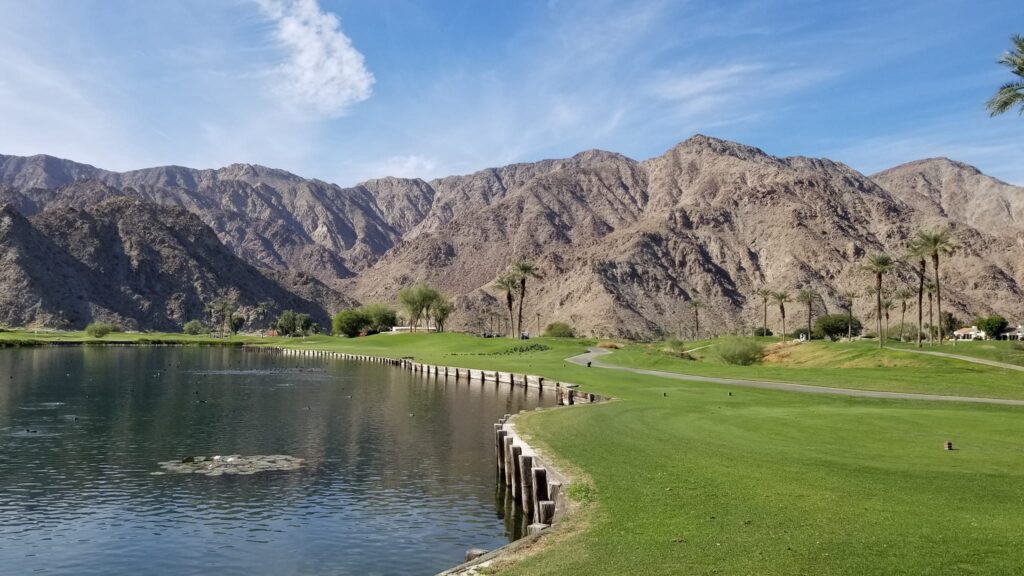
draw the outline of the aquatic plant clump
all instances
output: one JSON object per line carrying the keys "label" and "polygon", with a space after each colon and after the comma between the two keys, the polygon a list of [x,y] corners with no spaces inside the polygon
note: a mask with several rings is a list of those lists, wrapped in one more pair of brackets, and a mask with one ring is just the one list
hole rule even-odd
{"label": "aquatic plant clump", "polygon": [[[179,473],[193,473],[211,476],[218,476],[228,474],[249,475],[261,472],[280,471],[289,471],[299,469],[304,463],[304,459],[285,455],[256,455],[252,456],[232,455],[218,456],[188,456],[178,460],[174,460],[158,463],[166,472]],[[154,474],[163,474],[159,472]]]}

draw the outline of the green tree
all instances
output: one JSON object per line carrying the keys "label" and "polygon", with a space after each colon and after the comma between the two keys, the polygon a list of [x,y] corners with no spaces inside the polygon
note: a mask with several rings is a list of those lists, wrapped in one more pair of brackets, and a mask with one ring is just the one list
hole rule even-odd
{"label": "green tree", "polygon": [[433,304],[442,297],[441,293],[424,282],[419,282],[414,285],[400,291],[398,297],[399,301],[409,316],[413,331],[417,328],[421,319],[425,317],[428,329],[429,327]]}
{"label": "green tree", "polygon": [[187,322],[183,325],[183,333],[191,335],[197,335],[205,333],[207,330],[201,321],[194,319]]}
{"label": "green tree", "polygon": [[295,315],[296,327],[296,331],[301,335],[306,335],[311,332],[314,324],[312,318],[309,314],[302,313],[298,313]]}
{"label": "green tree", "polygon": [[537,265],[530,261],[521,260],[513,263],[510,272],[518,281],[518,294],[519,298],[517,319],[518,318],[517,334],[523,333],[523,310],[527,292],[527,282],[531,279],[540,279],[543,277]]}
{"label": "green tree", "polygon": [[883,314],[882,305],[882,283],[884,275],[893,269],[895,262],[892,257],[885,253],[879,253],[868,257],[864,265],[865,270],[875,275],[876,283],[874,289],[876,300],[876,312],[877,330],[879,338],[879,348],[883,347],[885,342],[882,333],[882,318]]}
{"label": "green tree", "polygon": [[231,333],[236,334],[245,325],[246,321],[246,317],[239,314],[235,314],[230,317],[230,320],[228,326]]}
{"label": "green tree", "polygon": [[1015,35],[1011,37],[1012,49],[1001,57],[997,62],[1009,68],[1012,74],[1019,78],[1002,85],[994,96],[985,104],[991,116],[1003,114],[1016,106],[1020,106],[1020,113],[1024,116],[1024,36]]}
{"label": "green tree", "polygon": [[908,304],[908,300],[914,296],[914,292],[905,288],[897,289],[893,295],[896,300],[900,302],[901,312],[901,321],[898,339],[903,342],[905,319]]}
{"label": "green tree", "polygon": [[89,323],[85,329],[87,335],[93,338],[102,338],[115,330],[111,324],[99,322]]}
{"label": "green tree", "polygon": [[1007,319],[999,315],[992,315],[977,321],[977,325],[979,329],[985,332],[987,338],[994,340],[998,340],[1001,335],[1006,329],[1008,325]]}
{"label": "green tree", "polygon": [[772,297],[778,306],[780,314],[782,326],[781,338],[784,342],[786,338],[786,315],[785,304],[791,301],[790,292],[782,290],[784,291],[777,291],[772,293]]}
{"label": "green tree", "polygon": [[[923,254],[931,258],[934,273],[935,297],[939,319],[943,318],[942,307],[940,273],[940,256],[951,254],[955,249],[955,245],[947,229],[927,231],[919,231],[914,240]],[[943,343],[943,332],[940,320],[938,337],[939,345]]]}
{"label": "green tree", "polygon": [[335,335],[340,334],[350,338],[358,336],[363,329],[370,323],[370,319],[362,309],[347,309],[339,312],[332,318],[332,331]]}
{"label": "green tree", "polygon": [[363,306],[358,309],[361,314],[365,316],[366,320],[366,327],[377,332],[383,332],[390,331],[392,327],[398,325],[398,320],[396,311],[390,307],[384,304],[369,304]]}
{"label": "green tree", "polygon": [[859,335],[862,330],[862,326],[860,321],[850,315],[844,314],[827,314],[818,318],[814,323],[813,333],[816,338],[827,338],[835,340],[845,335],[849,338],[855,333]]}
{"label": "green tree", "polygon": [[444,332],[447,320],[456,308],[453,302],[443,295],[439,295],[431,304],[431,312],[434,318],[438,332]]}
{"label": "green tree", "polygon": [[518,289],[518,279],[509,274],[504,274],[494,282],[494,287],[505,294],[505,298],[509,317],[511,334],[513,338],[515,337],[514,326],[514,301],[515,295]]}
{"label": "green tree", "polygon": [[297,318],[297,314],[292,310],[288,309],[283,311],[279,316],[275,324],[279,334],[285,336],[291,336],[297,333],[298,329]]}
{"label": "green tree", "polygon": [[820,295],[816,290],[809,288],[805,288],[798,291],[796,299],[799,303],[805,304],[807,308],[807,339],[811,339],[813,334],[812,329],[813,307],[816,302],[820,299]]}

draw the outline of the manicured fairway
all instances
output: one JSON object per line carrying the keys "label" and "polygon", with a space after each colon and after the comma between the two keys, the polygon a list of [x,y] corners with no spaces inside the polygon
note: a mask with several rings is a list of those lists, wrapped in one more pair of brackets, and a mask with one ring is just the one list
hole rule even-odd
{"label": "manicured fairway", "polygon": [[[552,574],[816,574],[1019,574],[1024,562],[1024,408],[836,397],[699,384],[570,365],[562,359],[582,351],[589,342],[540,339],[522,342],[449,335],[386,335],[349,340],[326,337],[274,341],[291,345],[416,358],[430,363],[531,372],[582,384],[587,390],[619,397],[618,402],[525,414],[516,421],[533,442],[553,454],[565,469],[579,473],[583,486],[572,491],[580,500],[580,511],[560,529],[572,534],[552,537],[534,554],[500,572],[519,575]],[[920,386],[931,392],[939,391],[918,380],[959,369],[962,362],[913,356],[913,366],[863,368],[898,390]],[[697,366],[702,362],[667,360],[637,347],[616,352],[621,362],[648,367]],[[809,368],[806,378],[828,386],[851,385],[850,368]],[[872,353],[855,345],[846,362],[871,362]],[[972,365],[957,376],[974,372],[1000,378],[1000,370]],[[740,369],[710,361],[702,365],[723,371]],[[1008,391],[1010,380],[1001,380],[987,389]],[[514,348],[541,344],[548,349],[522,352]],[[883,357],[905,362],[900,352],[883,352]],[[942,450],[945,440],[953,441],[958,451]],[[802,368],[763,368],[794,373]],[[983,396],[974,384],[961,388]]]}
{"label": "manicured fairway", "polygon": [[[960,342],[955,345],[947,343],[942,346],[931,346],[925,345],[921,349],[925,351],[946,353],[973,357],[1000,362],[1024,366],[1024,342],[1010,341],[972,341],[970,342]],[[908,349],[916,349],[916,344],[909,344],[891,343],[889,347]]]}
{"label": "manicured fairway", "polygon": [[[534,371],[583,384],[590,390],[611,394],[622,400],[608,404],[530,414],[519,419],[526,432],[588,478],[586,511],[570,523],[586,528],[507,569],[512,574],[1015,574],[1024,562],[1024,410],[1014,408],[828,397],[693,384],[567,365],[560,359],[582,348],[577,342],[540,341],[552,350],[520,354],[497,354],[521,343],[446,335],[368,338],[330,343],[331,347],[413,356],[428,362]],[[949,439],[960,449],[947,453],[941,445]]]}
{"label": "manicured fairway", "polygon": [[[874,342],[837,343],[816,341],[787,347],[770,355],[764,362],[749,366],[728,365],[716,356],[712,340],[685,345],[695,348],[708,344],[713,346],[691,353],[697,360],[681,359],[663,351],[663,345],[631,345],[601,360],[606,363],[698,375],[766,380],[858,389],[963,396],[1024,399],[1024,373],[974,364],[962,361],[887,349],[879,350]],[[947,345],[941,351],[959,354],[964,345],[954,349]],[[767,343],[773,343],[773,339],[762,339]]]}

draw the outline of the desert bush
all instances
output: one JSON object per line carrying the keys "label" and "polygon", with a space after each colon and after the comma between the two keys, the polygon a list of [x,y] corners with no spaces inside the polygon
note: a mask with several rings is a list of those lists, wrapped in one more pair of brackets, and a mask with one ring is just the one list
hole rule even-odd
{"label": "desert bush", "polygon": [[766,327],[762,326],[755,329],[753,335],[763,337],[769,336],[773,336],[773,332]]}
{"label": "desert bush", "polygon": [[182,331],[186,334],[192,335],[196,335],[203,334],[208,332],[208,330],[203,323],[198,320],[193,319],[187,322],[183,326]]}
{"label": "desert bush", "polygon": [[86,334],[93,338],[102,338],[114,331],[114,328],[111,324],[98,322],[95,322],[88,325],[85,329]]}
{"label": "desert bush", "polygon": [[611,349],[619,349],[624,348],[622,344],[612,341],[599,341],[596,346],[600,348]]}
{"label": "desert bush", "polygon": [[560,322],[556,322],[548,325],[545,329],[544,336],[549,337],[554,337],[571,338],[575,335],[572,327],[566,323]]}
{"label": "desert bush", "polygon": [[763,355],[763,345],[752,338],[736,337],[724,338],[715,344],[715,349],[720,358],[725,362],[729,364],[740,365],[750,365],[759,361]]}
{"label": "desert bush", "polygon": [[852,335],[856,336],[860,334],[862,330],[862,324],[857,318],[853,318],[851,323],[849,316],[842,314],[829,314],[820,317],[816,320],[813,330],[814,337],[819,339],[828,338],[833,340],[847,336],[852,324]]}

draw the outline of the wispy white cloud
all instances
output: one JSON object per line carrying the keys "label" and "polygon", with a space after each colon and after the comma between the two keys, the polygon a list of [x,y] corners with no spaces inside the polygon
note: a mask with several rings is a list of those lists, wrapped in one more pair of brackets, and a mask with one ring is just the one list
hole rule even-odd
{"label": "wispy white cloud", "polygon": [[354,166],[348,172],[349,177],[359,181],[388,176],[404,178],[419,178],[428,179],[445,174],[438,173],[439,166],[436,159],[417,154],[391,156],[381,161],[374,161]]}
{"label": "wispy white cloud", "polygon": [[265,14],[274,24],[274,37],[286,54],[284,61],[279,64],[272,75],[274,92],[299,111],[310,111],[320,115],[331,117],[343,115],[354,105],[371,97],[375,78],[366,66],[364,56],[356,49],[348,36],[342,31],[339,19],[335,15],[323,10],[316,0],[256,0]]}

